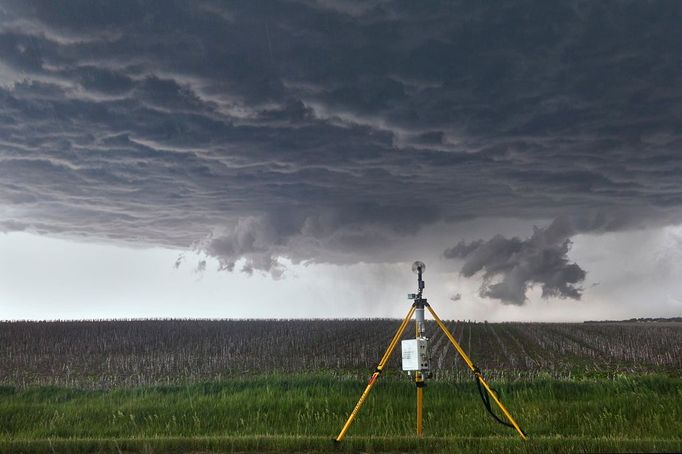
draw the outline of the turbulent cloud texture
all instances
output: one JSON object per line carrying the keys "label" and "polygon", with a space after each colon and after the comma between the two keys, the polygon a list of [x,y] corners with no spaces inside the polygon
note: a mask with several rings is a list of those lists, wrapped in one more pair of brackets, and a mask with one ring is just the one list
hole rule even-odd
{"label": "turbulent cloud texture", "polygon": [[570,263],[567,256],[571,243],[570,237],[575,233],[573,227],[566,218],[558,218],[546,228],[535,228],[531,237],[524,240],[517,238],[508,238],[498,235],[487,241],[480,240],[468,243],[461,242],[452,248],[446,250],[444,254],[447,259],[464,259],[461,274],[466,277],[471,277],[482,270],[483,282],[480,291],[480,296],[498,299],[506,303],[521,305],[526,301],[526,292],[532,285],[541,285],[543,297],[553,297],[581,299],[581,288],[574,286],[585,279],[586,273],[577,263]]}
{"label": "turbulent cloud texture", "polygon": [[[679,217],[682,200],[682,59],[682,4],[676,2],[584,1],[520,2],[306,1],[247,2],[194,1],[6,0],[0,6],[0,229],[188,248],[192,246],[218,258],[226,270],[243,258],[245,270],[282,271],[277,257],[342,263],[377,259],[425,225],[494,216],[549,219],[566,214],[581,228],[620,229],[642,222],[668,222]],[[544,275],[538,282],[520,275],[513,283],[540,282],[549,294],[577,295]],[[518,302],[523,292],[509,281],[507,288],[488,286],[486,292]],[[523,241],[496,239],[500,247],[526,247]],[[564,243],[549,243],[561,260]],[[477,246],[479,251],[496,248],[488,243]]]}

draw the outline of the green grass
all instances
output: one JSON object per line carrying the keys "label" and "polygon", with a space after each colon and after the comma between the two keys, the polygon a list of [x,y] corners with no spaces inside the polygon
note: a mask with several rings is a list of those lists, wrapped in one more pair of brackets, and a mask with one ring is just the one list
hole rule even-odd
{"label": "green grass", "polygon": [[474,383],[430,382],[425,393],[425,438],[414,438],[414,384],[404,379],[389,378],[378,383],[343,443],[335,448],[332,442],[365,386],[365,382],[322,375],[278,375],[183,386],[95,391],[46,387],[23,389],[0,387],[0,452],[71,452],[300,451],[326,451],[331,449],[358,451],[463,451],[472,452],[623,451],[682,451],[682,378],[656,375],[620,376],[610,380],[588,378],[570,380],[539,379],[530,381],[494,383],[508,407],[532,438],[527,444],[519,441],[514,432],[492,421],[481,405]]}

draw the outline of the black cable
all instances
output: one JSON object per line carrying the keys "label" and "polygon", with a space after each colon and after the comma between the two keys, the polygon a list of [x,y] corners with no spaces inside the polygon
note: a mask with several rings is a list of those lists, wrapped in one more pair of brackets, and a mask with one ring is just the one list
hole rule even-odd
{"label": "black cable", "polygon": [[[480,372],[476,371],[474,378],[476,382],[479,393],[484,406],[489,414],[499,423],[505,426],[515,429],[513,425],[501,419],[493,412],[492,407],[490,401],[490,397],[487,391],[482,386],[479,378]],[[494,392],[499,396],[499,392],[493,388],[490,389]],[[523,434],[527,435],[524,430],[520,429]]]}
{"label": "black cable", "polygon": [[490,402],[490,397],[487,392],[481,385],[480,381],[476,375],[475,377],[476,384],[484,406],[490,415],[499,423],[508,427],[514,428],[514,426],[499,418],[492,410]]}

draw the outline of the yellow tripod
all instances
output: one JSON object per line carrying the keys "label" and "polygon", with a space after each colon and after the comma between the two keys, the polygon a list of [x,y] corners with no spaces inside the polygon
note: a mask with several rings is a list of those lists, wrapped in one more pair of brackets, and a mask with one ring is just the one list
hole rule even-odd
{"label": "yellow tripod", "polygon": [[[418,294],[411,294],[410,298],[415,300],[394,336],[369,381],[364,391],[335,440],[337,443],[344,439],[351,425],[390,358],[394,350],[401,338],[413,315],[417,313],[415,330],[417,338],[423,335],[424,328],[423,323],[423,309],[427,309],[439,327],[472,372],[478,382],[501,410],[511,426],[517,431],[522,440],[527,440],[527,436],[509,412],[501,402],[496,394],[489,385],[482,374],[452,335],[440,318],[429,304],[426,299],[422,298],[422,291],[425,287],[421,276],[426,266],[421,262],[415,262],[412,269],[418,272],[418,278],[419,290]],[[423,400],[424,376],[421,371],[415,371],[415,377],[417,396],[416,423],[416,430],[418,437],[423,435]]]}

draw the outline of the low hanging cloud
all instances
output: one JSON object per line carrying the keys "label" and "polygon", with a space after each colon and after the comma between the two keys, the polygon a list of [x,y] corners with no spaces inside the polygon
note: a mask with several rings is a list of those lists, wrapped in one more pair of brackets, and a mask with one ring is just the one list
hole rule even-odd
{"label": "low hanging cloud", "polygon": [[460,272],[463,277],[471,277],[482,271],[483,281],[479,291],[482,297],[498,299],[504,303],[522,305],[526,300],[526,293],[532,286],[540,285],[543,298],[553,297],[581,299],[582,289],[576,285],[584,281],[586,273],[577,263],[571,263],[567,255],[571,246],[571,237],[576,233],[572,224],[566,217],[556,219],[548,226],[544,228],[535,227],[532,235],[528,239],[508,238],[498,235],[486,241],[480,240],[468,243],[462,242],[444,252],[445,257],[451,259],[460,259],[464,261]]}
{"label": "low hanging cloud", "polygon": [[303,214],[282,212],[243,217],[230,227],[217,229],[206,238],[193,246],[196,251],[218,259],[220,269],[231,271],[237,270],[251,274],[255,271],[265,271],[275,278],[281,277],[286,270],[280,258],[286,257],[296,263],[307,261],[323,261],[341,264],[356,263],[361,251],[364,257],[384,258],[386,249],[391,249],[404,235],[413,233],[422,223],[414,222],[407,226],[391,225],[391,215],[375,208],[373,215],[361,210],[323,209],[316,213]]}

